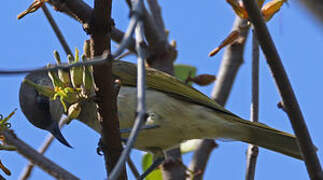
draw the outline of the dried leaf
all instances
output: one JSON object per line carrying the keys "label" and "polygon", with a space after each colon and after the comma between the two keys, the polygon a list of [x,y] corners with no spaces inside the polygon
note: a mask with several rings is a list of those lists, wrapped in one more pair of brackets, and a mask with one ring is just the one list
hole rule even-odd
{"label": "dried leaf", "polygon": [[211,57],[215,55],[223,48],[228,45],[232,43],[239,38],[240,34],[239,30],[235,30],[231,32],[226,38],[226,39],[223,40],[220,45],[209,53],[210,58]]}
{"label": "dried leaf", "polygon": [[22,18],[28,14],[32,13],[38,10],[47,0],[35,0],[28,8],[17,16],[17,18],[18,20]]}
{"label": "dried leaf", "polygon": [[244,5],[236,2],[238,1],[232,0],[227,0],[227,3],[229,3],[237,15],[243,19],[247,19],[248,17],[248,16],[247,12],[243,6]]}
{"label": "dried leaf", "polygon": [[262,9],[261,10],[262,13],[264,17],[265,21],[269,21],[273,16],[275,14],[279,11],[282,5],[286,2],[288,1],[286,0],[275,0],[271,1],[264,5]]}
{"label": "dried leaf", "polygon": [[216,76],[214,75],[206,74],[202,74],[197,76],[196,76],[192,78],[189,78],[189,81],[191,81],[195,83],[196,84],[201,85],[199,86],[204,86],[208,85],[212,83],[216,80]]}

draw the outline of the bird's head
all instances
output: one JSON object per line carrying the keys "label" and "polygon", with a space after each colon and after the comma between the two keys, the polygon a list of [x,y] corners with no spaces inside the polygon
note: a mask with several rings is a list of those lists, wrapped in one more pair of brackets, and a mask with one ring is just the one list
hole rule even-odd
{"label": "bird's head", "polygon": [[[48,131],[59,141],[66,146],[71,147],[62,134],[59,128],[58,123],[60,119],[64,112],[63,108],[58,101],[52,101],[47,97],[40,94],[34,88],[23,82],[20,87],[19,98],[20,104],[22,111],[30,123],[37,127]],[[29,74],[24,78],[41,85],[52,86],[51,81],[48,76],[46,72],[38,72]]]}

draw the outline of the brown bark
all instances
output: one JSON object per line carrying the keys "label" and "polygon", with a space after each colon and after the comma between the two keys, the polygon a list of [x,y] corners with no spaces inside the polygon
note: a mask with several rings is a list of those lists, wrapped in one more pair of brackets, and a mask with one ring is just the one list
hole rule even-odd
{"label": "brown bark", "polygon": [[[114,92],[114,87],[112,75],[112,62],[109,61],[103,64],[93,66],[93,73],[96,86],[96,91],[98,111],[98,119],[101,126],[101,140],[103,144],[102,151],[104,152],[105,162],[107,170],[107,176],[111,172],[113,168],[116,164],[121,154],[122,150],[121,139],[120,141],[119,123],[117,113],[117,109],[116,100],[117,96]],[[111,46],[110,42],[111,24],[111,14],[112,0],[95,0],[93,12],[91,16],[90,28],[91,38],[91,53],[92,57],[100,56],[104,53],[110,54]],[[127,178],[125,165],[121,174],[118,179],[122,180]]]}

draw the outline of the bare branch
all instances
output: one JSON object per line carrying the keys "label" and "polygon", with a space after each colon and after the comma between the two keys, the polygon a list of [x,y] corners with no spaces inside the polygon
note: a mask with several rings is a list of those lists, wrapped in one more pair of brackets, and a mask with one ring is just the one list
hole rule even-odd
{"label": "bare branch", "polygon": [[[51,144],[55,138],[50,132],[45,139],[43,143],[38,150],[39,153],[43,155],[48,149]],[[27,180],[29,178],[34,167],[34,164],[31,162],[29,162],[27,166],[24,168],[22,174],[21,172],[20,180]],[[61,129],[66,122],[70,119],[67,118],[65,118],[61,120],[59,124],[59,128]]]}
{"label": "bare branch", "polygon": [[[157,14],[156,10],[152,11],[153,15],[151,15],[145,8],[144,10],[144,16],[143,16],[145,32],[145,36],[148,42],[149,46],[148,48],[149,52],[149,56],[147,60],[147,64],[151,67],[170,74],[173,74],[173,63],[176,59],[177,55],[176,47],[171,46],[168,42],[167,37],[165,32],[165,28],[161,29],[159,25],[156,25],[159,23],[153,18],[157,18],[162,22],[160,9],[159,8],[158,16]],[[155,8],[159,6],[156,1],[154,2],[150,2]],[[153,17],[157,16],[159,17]]]}
{"label": "bare branch", "polygon": [[304,119],[293,90],[281,61],[280,57],[272,39],[257,5],[254,0],[243,0],[244,5],[248,13],[250,20],[254,27],[256,34],[258,40],[264,54],[273,76],[277,86],[280,94],[287,113],[298,141],[298,144],[303,155],[308,172],[311,179],[323,179],[322,169],[308,130]]}
{"label": "bare branch", "polygon": [[42,7],[42,9],[46,17],[55,33],[66,54],[67,55],[73,55],[64,37],[56,23],[54,19],[50,13],[45,3]]}
{"label": "bare branch", "polygon": [[88,26],[91,18],[92,8],[84,2],[81,0],[70,0],[68,1],[52,0],[47,1],[52,5],[53,5],[55,10],[65,13],[78,21],[84,26]]}
{"label": "bare branch", "polygon": [[162,37],[162,39],[166,40],[167,39],[167,35],[166,35],[164,22],[161,13],[161,9],[160,5],[159,5],[157,0],[147,0],[152,17],[156,25],[157,29],[157,30]]}
{"label": "bare branch", "polygon": [[[253,33],[252,40],[252,98],[250,120],[253,122],[258,122],[259,112],[259,47],[257,39],[255,33]],[[255,174],[256,163],[259,150],[257,146],[250,144],[249,144],[247,152],[247,161],[246,176],[246,180],[254,180]]]}
{"label": "bare branch", "polygon": [[166,158],[162,165],[161,171],[162,169],[162,175],[164,180],[168,180],[185,179],[186,175],[185,171],[186,169],[178,162],[182,162],[182,160],[181,153],[179,148],[176,148],[166,151]]}
{"label": "bare branch", "polygon": [[[92,8],[81,0],[62,1],[58,0],[50,0],[49,2],[53,7],[54,5],[54,9],[58,11],[66,14],[78,21],[82,24],[84,29],[88,31],[92,10]],[[120,43],[124,37],[124,33],[120,30],[114,27],[112,27],[111,32],[111,36],[112,40],[118,43]],[[127,47],[130,51],[135,52],[135,40],[131,38],[130,43]]]}
{"label": "bare branch", "polygon": [[[98,119],[101,129],[101,141],[103,145],[101,149],[104,153],[107,175],[108,177],[117,163],[122,151],[121,137],[119,129],[119,122],[117,114],[117,107],[116,103],[117,95],[114,91],[114,81],[112,75],[112,62],[107,62],[103,64],[93,66],[93,74],[96,86],[95,94],[98,98],[97,105]],[[111,18],[112,0],[94,0],[94,8],[91,15],[90,28],[91,37],[90,41],[91,53],[91,57],[100,56],[104,53],[111,55],[111,45],[110,39],[111,25]],[[127,179],[126,170],[124,164],[120,168],[122,175],[117,179],[122,180]]]}
{"label": "bare branch", "polygon": [[[112,40],[120,44],[122,41],[122,40],[126,38],[125,32],[124,34],[123,32],[119,30],[114,27],[113,27],[111,31],[111,36]],[[135,40],[131,37],[129,37],[129,42],[126,48],[130,51],[134,53],[136,53],[135,48]]]}
{"label": "bare branch", "polygon": [[145,32],[145,36],[149,44],[149,45],[154,46],[160,46],[159,44],[164,41],[165,41],[164,37],[158,28],[153,18],[149,12],[145,9],[144,10],[144,14],[143,19],[145,23],[144,24]]}
{"label": "bare branch", "polygon": [[249,31],[249,28],[247,28],[247,21],[243,20],[238,17],[237,17],[235,21],[233,26],[233,30],[239,29],[240,31],[241,41],[237,43],[235,43],[229,46],[224,53],[222,60],[220,69],[217,76],[217,80],[213,90],[212,93],[212,97],[215,101],[224,106],[229,95],[234,81],[239,68],[243,61],[243,55],[245,44],[246,39]]}
{"label": "bare branch", "polygon": [[127,163],[132,172],[134,176],[138,179],[140,176],[139,172],[134,163],[131,159],[130,156],[129,156],[127,160]]}
{"label": "bare branch", "polygon": [[[221,64],[216,83],[212,92],[212,98],[220,104],[224,106],[226,102],[231,91],[231,88],[233,84],[238,71],[243,61],[243,54],[245,45],[245,41],[247,37],[249,30],[250,29],[246,28],[247,21],[243,20],[238,17],[237,16],[232,29],[233,31],[239,29],[242,41],[239,43],[232,44],[228,46],[224,53]],[[210,154],[214,148],[214,140],[210,140],[206,139],[201,143],[194,153],[193,159],[190,164],[190,169],[194,172],[200,171],[203,172],[194,176],[194,180],[199,180],[203,178],[204,173]]]}
{"label": "bare branch", "polygon": [[320,0],[301,0],[300,2],[304,4],[308,9],[311,13],[315,15],[317,19],[319,19],[323,24],[323,2]]}
{"label": "bare branch", "polygon": [[5,138],[5,142],[8,144],[16,147],[16,151],[34,164],[38,166],[43,170],[52,176],[58,179],[68,179],[73,180],[80,179],[73,175],[50,160],[42,155],[25,143],[18,138],[16,136],[12,131],[7,130],[3,130],[1,133]]}
{"label": "bare branch", "polygon": [[[146,119],[145,95],[145,60],[147,56],[146,52],[142,48],[144,42],[143,21],[138,21],[136,29],[136,48],[138,56],[138,64],[137,69],[138,67],[137,80],[137,115],[135,121],[125,148],[122,153],[115,167],[111,173],[109,179],[113,180],[118,178],[121,168],[125,162],[128,158],[137,136],[139,133],[140,129],[144,123]],[[132,5],[133,9],[133,16],[143,16],[143,4],[142,0],[138,0]]]}
{"label": "bare branch", "polygon": [[85,66],[94,65],[104,64],[103,63],[111,61],[121,55],[124,50],[135,41],[132,38],[133,33],[138,21],[139,17],[140,16],[132,16],[125,34],[117,50],[111,55],[104,54],[104,55],[91,58],[91,60],[89,61],[73,63],[74,64],[56,64],[49,67],[44,68],[44,67],[32,69],[28,69],[24,70],[25,69],[17,70],[0,70],[0,74],[3,75],[8,75],[23,74],[35,72],[41,72],[54,71],[59,69],[63,69],[67,70],[73,67]]}
{"label": "bare branch", "polygon": [[203,179],[203,177],[208,160],[211,154],[212,150],[218,146],[214,139],[204,139],[199,143],[198,147],[194,152],[194,153],[191,163],[190,161],[189,169],[190,169],[194,172],[201,172],[199,173],[195,173],[193,177],[187,177],[188,180],[190,179],[199,180]]}

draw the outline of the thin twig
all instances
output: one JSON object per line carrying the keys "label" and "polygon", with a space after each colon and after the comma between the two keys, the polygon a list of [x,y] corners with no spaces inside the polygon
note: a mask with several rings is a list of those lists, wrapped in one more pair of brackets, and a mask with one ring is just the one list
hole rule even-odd
{"label": "thin twig", "polygon": [[[238,17],[236,17],[232,30],[235,30],[239,29],[241,37],[244,40],[240,43],[236,43],[231,45],[227,47],[224,53],[219,71],[217,76],[217,80],[214,86],[212,93],[212,97],[215,101],[224,106],[225,105],[232,88],[235,79],[238,71],[243,61],[243,54],[245,45],[245,41],[247,37],[249,30],[248,28],[240,28],[242,27],[246,27],[247,21],[243,20]],[[201,173],[194,176],[193,179],[196,180],[201,180],[203,177],[207,163],[209,159],[210,155],[216,144],[215,144],[214,140],[206,139],[201,143],[195,151],[191,162],[189,167],[192,171],[196,172],[200,171]]]}
{"label": "thin twig", "polygon": [[73,67],[85,66],[96,65],[102,64],[106,62],[111,61],[116,57],[120,56],[125,49],[131,44],[133,40],[132,37],[133,34],[139,18],[139,16],[135,16],[133,15],[130,20],[128,27],[124,36],[123,37],[122,41],[119,46],[117,50],[110,56],[106,54],[92,58],[88,61],[84,61],[71,64],[56,64],[49,67],[44,68],[44,67],[32,69],[20,70],[0,70],[0,74],[3,75],[10,75],[23,74],[35,72],[39,72],[54,71],[60,69],[65,69],[65,70],[69,69]]}
{"label": "thin twig", "polygon": [[80,179],[73,175],[69,172],[59,166],[32,148],[24,142],[18,138],[16,136],[12,131],[7,130],[3,130],[1,133],[5,138],[5,142],[10,145],[12,145],[16,147],[16,151],[23,156],[39,167],[50,175],[58,179],[68,179],[73,180]]}
{"label": "thin twig", "polygon": [[44,67],[32,69],[25,69],[18,70],[20,69],[14,70],[0,70],[0,74],[3,75],[8,75],[25,74],[29,73],[40,72],[55,71],[59,69],[67,70],[73,67],[87,66],[96,65],[102,64],[108,61],[112,61],[114,56],[110,56],[105,55],[101,56],[100,58],[100,56],[92,58],[91,57],[91,61],[85,61],[79,62],[72,64],[54,64],[50,66],[52,67]]}
{"label": "thin twig", "polygon": [[139,172],[134,163],[130,157],[130,155],[127,160],[127,163],[134,176],[136,177],[137,180],[140,176]]}
{"label": "thin twig", "polygon": [[[48,149],[51,144],[55,138],[51,133],[48,133],[47,138],[46,136],[45,140],[40,147],[39,146],[38,152],[43,155]],[[34,167],[34,164],[31,162],[29,162],[27,166],[26,165],[22,172],[19,179],[22,180],[27,180],[29,178]],[[63,118],[59,123],[59,128],[61,129],[68,119],[69,118]]]}
{"label": "thin twig", "polygon": [[42,7],[42,9],[46,17],[55,33],[66,54],[67,55],[73,55],[70,48],[69,47],[64,37],[55,21],[48,9],[45,3]]}
{"label": "thin twig", "polygon": [[277,86],[287,113],[298,141],[298,144],[303,155],[307,170],[311,179],[323,179],[323,175],[321,166],[308,130],[304,119],[295,95],[285,70],[282,64],[280,57],[272,39],[257,5],[255,0],[243,0],[244,5],[248,13],[250,20],[254,27],[258,41],[261,47],[271,71]]}
{"label": "thin twig", "polygon": [[238,30],[240,31],[241,41],[238,42],[230,45],[225,51],[222,60],[220,68],[217,76],[217,80],[211,95],[213,99],[221,105],[225,105],[232,88],[235,78],[240,66],[243,62],[243,56],[245,44],[246,39],[249,32],[249,28],[247,26],[247,21],[243,20],[238,17],[237,16],[232,29],[233,30]]}
{"label": "thin twig", "polygon": [[[252,96],[250,120],[253,122],[258,122],[259,112],[259,47],[255,33],[253,33],[252,38]],[[249,144],[247,152],[247,161],[246,176],[246,180],[254,180],[255,174],[256,163],[259,150],[257,146],[250,144]]]}
{"label": "thin twig", "polygon": [[[54,5],[54,9],[58,11],[66,14],[70,16],[81,23],[85,29],[89,28],[89,22],[91,17],[92,9],[90,6],[81,0],[71,0],[67,1],[53,0],[49,0],[49,2],[53,7]],[[124,36],[124,33],[120,30],[114,27],[112,27],[111,32],[111,36],[112,40],[118,43],[120,43]],[[130,51],[135,52],[135,40],[131,37],[130,43],[127,47]]]}
{"label": "thin twig", "polygon": [[[126,33],[123,32],[119,30],[114,27],[113,27],[111,32],[111,36],[112,40],[120,44],[124,38]],[[131,37],[129,37],[130,39],[128,44],[126,48],[133,53],[136,53],[135,46],[135,39],[134,39]]]}
{"label": "thin twig", "polygon": [[[144,38],[143,25],[142,21],[139,21],[136,28],[136,46],[138,57],[138,64],[137,69],[138,67],[137,80],[137,115],[131,132],[125,148],[122,153],[116,165],[111,173],[109,177],[110,180],[114,180],[118,178],[122,168],[125,162],[128,158],[140,129],[144,122],[146,118],[145,95],[145,60],[147,56],[146,52],[141,48],[144,42]],[[142,0],[138,0],[133,3],[133,8],[134,16],[141,16],[143,12],[143,4]]]}
{"label": "thin twig", "polygon": [[114,60],[117,60],[115,61],[120,60],[128,56],[134,54],[130,51],[126,51],[126,52],[122,54]]}
{"label": "thin twig", "polygon": [[[174,71],[173,64],[177,56],[177,51],[175,47],[170,45],[168,41],[160,10],[159,5],[157,1],[151,1],[149,6],[152,14],[150,14],[144,7],[144,15],[143,17],[145,33],[145,37],[148,43],[149,56],[147,59],[147,66],[151,67],[167,73],[173,75]],[[179,148],[175,148],[165,152],[167,159],[162,165],[162,171],[164,179],[185,179],[185,171],[182,167],[177,164],[172,162],[177,160],[181,160],[181,154]]]}

